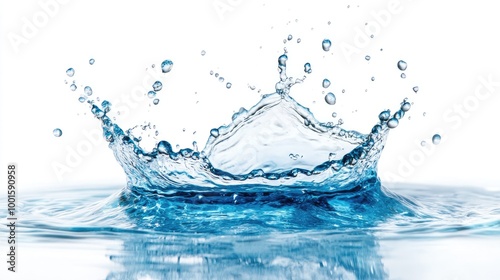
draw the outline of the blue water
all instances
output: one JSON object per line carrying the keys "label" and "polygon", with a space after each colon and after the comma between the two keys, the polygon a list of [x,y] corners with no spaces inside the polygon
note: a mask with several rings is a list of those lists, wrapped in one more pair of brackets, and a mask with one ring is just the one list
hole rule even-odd
{"label": "blue water", "polygon": [[[233,115],[232,122],[211,130],[204,148],[199,151],[196,143],[190,148],[174,149],[168,140],[159,141],[154,147],[145,147],[141,138],[134,135],[133,130],[124,130],[109,117],[114,106],[106,100],[99,103],[92,95],[90,87],[84,90],[84,101],[103,128],[103,136],[127,176],[127,185],[65,190],[61,192],[21,194],[19,234],[23,240],[20,258],[25,254],[26,270],[20,274],[25,279],[44,276],[53,279],[389,279],[419,279],[455,277],[494,279],[500,272],[492,262],[500,256],[500,193],[476,189],[456,189],[411,185],[386,187],[377,177],[377,164],[389,133],[404,123],[403,118],[412,105],[406,99],[395,106],[395,111],[386,110],[374,117],[372,129],[367,133],[344,129],[339,124],[319,122],[310,111],[293,99],[291,89],[295,84],[305,82],[311,68],[306,63],[305,76],[295,79],[286,75],[288,57],[286,53],[278,58],[279,79],[275,93],[264,95],[258,103]],[[27,268],[45,262],[58,264],[58,271],[41,268]],[[429,260],[443,263],[426,272],[426,266],[415,268],[418,264]],[[447,253],[471,240],[474,250]],[[463,264],[454,270],[448,267],[445,262],[463,262],[470,266],[464,273]],[[166,59],[162,66],[163,74],[174,70],[172,61]],[[325,93],[325,103],[336,106],[335,93]],[[151,86],[155,93],[162,89],[162,83],[158,81]],[[489,249],[480,252],[486,257],[482,259],[474,255],[479,247]],[[444,240],[456,242],[444,250],[440,246]],[[77,70],[71,68],[67,74],[72,78]],[[55,136],[63,137],[62,131],[58,130]],[[439,144],[438,134],[432,142]]]}

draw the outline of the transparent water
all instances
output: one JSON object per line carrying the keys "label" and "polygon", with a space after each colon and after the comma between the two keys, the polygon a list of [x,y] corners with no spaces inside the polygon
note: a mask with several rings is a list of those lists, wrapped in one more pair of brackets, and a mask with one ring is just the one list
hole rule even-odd
{"label": "transparent water", "polygon": [[[322,123],[311,112],[293,99],[291,89],[295,84],[304,82],[307,76],[294,79],[286,74],[287,53],[278,58],[279,81],[275,84],[276,92],[266,95],[255,105],[234,114],[231,123],[212,129],[202,151],[195,142],[192,148],[173,149],[167,140],[158,142],[153,148],[142,147],[142,138],[134,136],[133,130],[124,130],[107,115],[114,110],[110,102],[93,99],[90,87],[84,91],[85,101],[103,129],[103,135],[127,177],[127,185],[25,194],[19,198],[19,275],[24,279],[212,279],[497,279],[500,271],[496,263],[500,256],[500,193],[476,189],[454,189],[429,186],[384,186],[377,176],[377,164],[390,131],[397,128],[411,105],[405,98],[393,111],[386,110],[374,117],[372,129],[367,134],[343,129],[340,123]],[[165,60],[160,67],[166,75],[173,69],[173,61]],[[335,106],[335,94],[330,92],[325,95],[325,103]],[[153,93],[162,90],[161,80],[152,85]],[[313,72],[311,65],[305,64],[304,75]],[[439,144],[440,135],[434,135],[432,144]],[[401,71],[407,69],[401,60],[397,65]],[[8,216],[2,205],[0,215]],[[67,74],[73,76],[76,71],[71,68]],[[323,48],[329,48],[328,42],[323,41]],[[58,129],[54,136],[64,135]],[[325,79],[323,86],[328,87],[329,81]]]}

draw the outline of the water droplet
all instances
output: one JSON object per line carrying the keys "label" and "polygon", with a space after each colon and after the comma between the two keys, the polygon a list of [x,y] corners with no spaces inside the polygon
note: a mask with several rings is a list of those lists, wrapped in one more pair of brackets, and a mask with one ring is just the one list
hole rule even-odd
{"label": "water droplet", "polygon": [[87,96],[91,96],[93,92],[92,88],[89,86],[85,86],[84,91],[84,92]]}
{"label": "water droplet", "polygon": [[416,94],[419,90],[419,87],[418,86],[414,86],[416,87],[413,87],[413,90]]}
{"label": "water droplet", "polygon": [[57,128],[53,130],[53,135],[56,137],[60,137],[62,134],[62,130],[58,128]]}
{"label": "water droplet", "polygon": [[203,51],[202,49],[201,54],[203,57],[206,53],[206,51],[204,50]]}
{"label": "water droplet", "polygon": [[82,97],[79,97],[78,101],[82,103],[84,103],[85,102],[87,98],[84,96],[80,96]]}
{"label": "water droplet", "polygon": [[405,79],[406,78],[406,74],[404,73],[402,73],[401,76],[402,79]]}
{"label": "water droplet", "polygon": [[322,47],[324,51],[329,51],[331,46],[331,41],[328,39],[324,39],[322,42]]}
{"label": "water droplet", "polygon": [[423,116],[425,117],[426,116],[426,112],[423,112]]}
{"label": "water droplet", "polygon": [[432,143],[436,145],[440,143],[441,141],[441,136],[439,134],[435,134],[432,138]]}
{"label": "water droplet", "polygon": [[375,79],[376,78],[372,76],[371,79],[371,81],[374,81]]}
{"label": "water droplet", "polygon": [[95,63],[95,59],[91,58],[89,61],[89,64],[92,65]]}
{"label": "water droplet", "polygon": [[301,41],[301,39],[299,37],[297,40],[297,43],[300,43]]}
{"label": "water droplet", "polygon": [[426,141],[421,141],[421,146],[425,146],[427,144]]}
{"label": "water droplet", "polygon": [[329,92],[325,97],[325,99],[326,103],[330,105],[334,105],[336,103],[336,99],[335,95],[331,92]]}
{"label": "water droplet", "polygon": [[75,70],[72,68],[70,68],[66,70],[66,74],[70,77],[73,77],[75,73]]}
{"label": "water droplet", "polygon": [[230,89],[232,85],[229,81],[227,84],[226,82],[226,88],[229,89]]}
{"label": "water droplet", "polygon": [[153,104],[156,105],[159,103],[159,99],[157,98],[153,100]]}
{"label": "water droplet", "polygon": [[219,135],[219,130],[215,128],[212,128],[210,132],[211,136],[216,137],[220,136]]}
{"label": "water droplet", "polygon": [[156,96],[156,92],[154,91],[149,91],[147,94],[148,97],[150,98],[154,98]]}
{"label": "water droplet", "polygon": [[308,73],[308,74],[312,73],[312,69],[310,63],[305,63],[304,66],[304,72]]}
{"label": "water droplet", "polygon": [[381,121],[385,121],[389,119],[390,117],[390,111],[388,110],[384,110],[386,111],[382,111],[379,115],[380,122]]}
{"label": "water droplet", "polygon": [[394,118],[389,119],[389,121],[387,123],[388,127],[391,128],[395,128],[397,127],[399,123],[398,119],[393,117]]}
{"label": "water droplet", "polygon": [[399,70],[404,71],[407,69],[407,63],[405,61],[401,60],[399,62],[398,60],[397,66]]}
{"label": "water droplet", "polygon": [[336,118],[337,117],[337,113],[335,112],[333,112],[332,115],[333,118]]}
{"label": "water droplet", "polygon": [[213,75],[214,73],[215,72],[211,70],[210,73],[210,75]]}
{"label": "water droplet", "polygon": [[109,101],[105,100],[101,103],[102,110],[103,109],[106,113],[110,111],[111,107],[111,103]]}
{"label": "water droplet", "polygon": [[341,117],[338,121],[338,125],[340,125],[344,124],[344,122],[342,118]]}
{"label": "water droplet", "polygon": [[288,58],[286,54],[284,54],[280,56],[278,60],[279,66],[286,66],[286,62],[288,59]]}
{"label": "water droplet", "polygon": [[365,58],[365,60],[369,61],[371,58],[369,55],[366,55]]}
{"label": "water droplet", "polygon": [[155,68],[155,64],[153,64],[150,66],[154,69]]}
{"label": "water droplet", "polygon": [[70,85],[70,89],[73,91],[75,91],[77,88],[76,83],[75,85],[74,83]]}
{"label": "water droplet", "polygon": [[219,77],[218,81],[219,79],[219,82],[223,82],[224,80],[224,78],[223,77]]}
{"label": "water droplet", "polygon": [[345,89],[342,89],[342,93],[345,93]]}
{"label": "water droplet", "polygon": [[291,42],[292,38],[293,38],[291,34],[290,35],[289,34],[287,38],[289,42],[290,40]]}
{"label": "water droplet", "polygon": [[328,88],[331,84],[331,83],[328,79],[324,79],[322,83],[323,88]]}
{"label": "water droplet", "polygon": [[155,92],[156,91],[160,91],[162,88],[162,83],[160,81],[156,81],[152,86]]}
{"label": "water droplet", "polygon": [[401,110],[405,112],[409,110],[410,110],[411,106],[412,105],[408,102],[403,102],[403,104],[401,106]]}
{"label": "water droplet", "polygon": [[370,34],[370,38],[374,38],[374,37],[373,33],[371,36]]}
{"label": "water droplet", "polygon": [[219,73],[215,73],[215,75],[214,75],[216,78],[219,77]]}
{"label": "water droplet", "polygon": [[173,62],[170,60],[166,60],[161,63],[162,72],[165,73],[166,73],[170,72],[173,66]]}

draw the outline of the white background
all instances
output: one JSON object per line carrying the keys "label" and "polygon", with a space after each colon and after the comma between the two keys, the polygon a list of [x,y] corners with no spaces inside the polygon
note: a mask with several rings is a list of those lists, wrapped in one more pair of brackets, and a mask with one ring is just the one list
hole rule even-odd
{"label": "white background", "polygon": [[[95,95],[116,105],[113,115],[124,129],[150,120],[159,127],[161,139],[189,147],[194,139],[202,148],[211,128],[228,123],[233,112],[256,103],[262,94],[272,92],[277,79],[277,59],[286,45],[289,52],[289,75],[301,77],[304,62],[312,63],[313,72],[304,83],[293,88],[291,95],[314,112],[320,121],[333,121],[331,114],[335,110],[345,122],[345,127],[366,133],[376,121],[378,113],[384,109],[396,109],[403,98],[408,97],[415,105],[396,130],[392,131],[379,165],[380,175],[385,182],[417,183],[455,187],[470,186],[500,190],[498,175],[498,107],[500,103],[500,87],[494,87],[491,93],[482,88],[481,100],[474,96],[475,89],[481,86],[480,77],[500,82],[498,25],[497,5],[490,1],[469,1],[465,3],[434,1],[267,1],[70,1],[0,1],[0,161],[2,166],[15,161],[19,166],[20,183],[24,189],[76,188],[94,185],[125,185],[125,176],[105,142],[92,136],[100,124],[90,114],[87,106],[76,101],[86,84],[92,86]],[[165,58],[174,61],[172,73],[160,76],[165,88],[159,92],[160,104],[154,107],[147,97],[136,95],[146,77],[149,87],[154,81],[147,73],[154,73]],[[337,105],[331,106],[324,103],[321,85],[323,77],[332,80],[331,91],[337,94]],[[419,143],[424,139],[429,143],[433,133],[441,133],[444,139],[439,146],[427,145],[429,152],[424,153]],[[396,64],[401,58],[408,62],[407,79],[401,79]],[[210,70],[217,72],[234,86],[229,90],[209,74]],[[321,50],[321,41],[327,37],[334,43],[329,53]],[[65,69],[75,67],[76,73],[73,78],[66,77]],[[53,137],[52,130],[57,127],[63,130],[62,138]],[[76,93],[69,90],[69,85],[75,79],[78,88]],[[462,116],[455,111],[464,105],[466,109]],[[294,38],[284,45],[283,41],[290,33]],[[349,45],[355,53],[349,54],[344,49]],[[413,93],[412,86],[420,87],[418,94]],[[91,57],[97,62],[91,66],[87,63]],[[123,114],[115,115],[121,105]],[[364,60],[365,55],[371,55],[371,61]],[[256,86],[255,90],[249,90],[248,84]],[[364,38],[373,33],[373,39]]]}

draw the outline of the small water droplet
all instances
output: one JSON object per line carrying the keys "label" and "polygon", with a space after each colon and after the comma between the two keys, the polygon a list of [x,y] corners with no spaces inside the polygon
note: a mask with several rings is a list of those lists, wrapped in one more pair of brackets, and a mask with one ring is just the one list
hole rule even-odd
{"label": "small water droplet", "polygon": [[297,43],[300,43],[301,41],[301,39],[299,37],[297,40]]}
{"label": "small water droplet", "polygon": [[371,79],[371,81],[375,81],[375,77],[372,76]]}
{"label": "small water droplet", "polygon": [[435,134],[432,138],[432,143],[436,145],[440,143],[441,141],[441,136],[439,134]]}
{"label": "small water droplet", "polygon": [[333,118],[336,118],[337,117],[337,113],[335,112],[333,112],[332,115]]}
{"label": "small water droplet", "polygon": [[230,89],[232,85],[233,84],[229,82],[227,83],[226,84],[226,88],[229,89]]}
{"label": "small water droplet", "polygon": [[390,117],[390,111],[388,110],[384,110],[386,111],[382,111],[379,115],[380,122],[381,121],[385,121],[389,119]]}
{"label": "small water droplet", "polygon": [[91,96],[93,93],[93,91],[91,87],[89,86],[85,86],[84,91],[84,92],[87,96]]}
{"label": "small water droplet", "polygon": [[87,98],[84,96],[80,96],[78,100],[79,102],[84,103],[85,102]]}
{"label": "small water droplet", "polygon": [[165,73],[166,73],[170,72],[173,66],[173,62],[170,60],[166,60],[161,63],[162,72]]}
{"label": "small water droplet", "polygon": [[66,72],[67,76],[72,77],[74,76],[75,72],[76,71],[72,68],[70,68],[66,70]]}
{"label": "small water droplet", "polygon": [[70,85],[70,89],[73,91],[75,91],[77,88],[76,83],[75,85],[74,83]]}
{"label": "small water droplet", "polygon": [[210,75],[213,75],[214,73],[214,71],[212,69],[210,72]]}
{"label": "small water droplet", "polygon": [[425,117],[426,116],[426,112],[423,112],[423,116]]}
{"label": "small water droplet", "polygon": [[399,70],[404,71],[407,69],[407,63],[405,61],[401,60],[399,62],[398,60],[397,66]]}
{"label": "small water droplet", "polygon": [[95,59],[91,58],[89,61],[89,64],[92,65],[95,63]]}
{"label": "small water droplet", "polygon": [[374,37],[373,33],[371,36],[370,34],[370,38],[374,38]]}
{"label": "small water droplet", "polygon": [[219,135],[219,130],[215,128],[212,128],[210,132],[211,136],[216,137],[220,136]]}
{"label": "small water droplet", "polygon": [[403,104],[401,106],[401,110],[405,112],[409,110],[410,110],[411,106],[412,105],[408,102],[403,102]]}
{"label": "small water droplet", "polygon": [[323,88],[328,88],[331,84],[331,83],[328,79],[324,79],[322,83]]}
{"label": "small water droplet", "polygon": [[345,89],[342,89],[342,93],[345,93]]}
{"label": "small water droplet", "polygon": [[336,99],[335,95],[331,92],[329,92],[329,93],[325,95],[325,99],[326,103],[330,105],[334,105],[336,103]]}
{"label": "small water droplet", "polygon": [[223,82],[224,80],[224,78],[223,77],[219,77],[218,81],[219,79],[219,82]]}
{"label": "small water droplet", "polygon": [[286,62],[288,59],[287,55],[286,54],[282,54],[284,55],[281,55],[278,59],[279,66],[286,66]]}
{"label": "small water droplet", "polygon": [[150,98],[154,98],[156,96],[156,92],[154,91],[149,91],[147,94],[148,97]]}
{"label": "small water droplet", "polygon": [[345,124],[344,123],[344,122],[342,118],[340,118],[337,123],[339,125]]}
{"label": "small water droplet", "polygon": [[308,73],[308,74],[312,73],[312,69],[310,63],[305,63],[304,66],[304,72]]}
{"label": "small water droplet", "polygon": [[219,73],[215,73],[215,75],[214,75],[216,78],[219,77]]}
{"label": "small water droplet", "polygon": [[288,35],[287,40],[290,41],[294,38],[293,37],[290,33],[290,35]]}
{"label": "small water droplet", "polygon": [[56,137],[60,137],[62,134],[62,130],[58,128],[57,128],[53,130],[53,135]]}
{"label": "small water droplet", "polygon": [[416,94],[419,90],[419,87],[418,86],[414,86],[416,87],[413,87],[413,90]]}
{"label": "small water droplet", "polygon": [[427,142],[426,144],[426,141],[421,141],[421,146],[426,146]]}
{"label": "small water droplet", "polygon": [[162,88],[162,83],[160,81],[156,81],[152,86],[155,92],[156,91],[160,91]]}
{"label": "small water droplet", "polygon": [[202,49],[201,54],[203,57],[206,53],[206,51],[204,50],[203,51]]}
{"label": "small water droplet", "polygon": [[153,64],[150,66],[154,69],[155,68],[155,64]]}
{"label": "small water droplet", "polygon": [[393,117],[394,118],[389,119],[389,121],[387,123],[388,127],[391,128],[395,128],[397,127],[399,123],[398,119]]}
{"label": "small water droplet", "polygon": [[328,39],[324,39],[322,42],[322,47],[324,51],[329,51],[331,46],[331,41]]}
{"label": "small water droplet", "polygon": [[406,74],[404,73],[402,73],[401,76],[402,79],[405,79],[406,78]]}
{"label": "small water droplet", "polygon": [[153,104],[156,105],[159,103],[159,99],[157,98],[153,100]]}
{"label": "small water droplet", "polygon": [[369,55],[366,55],[365,58],[365,60],[369,61],[371,58]]}

